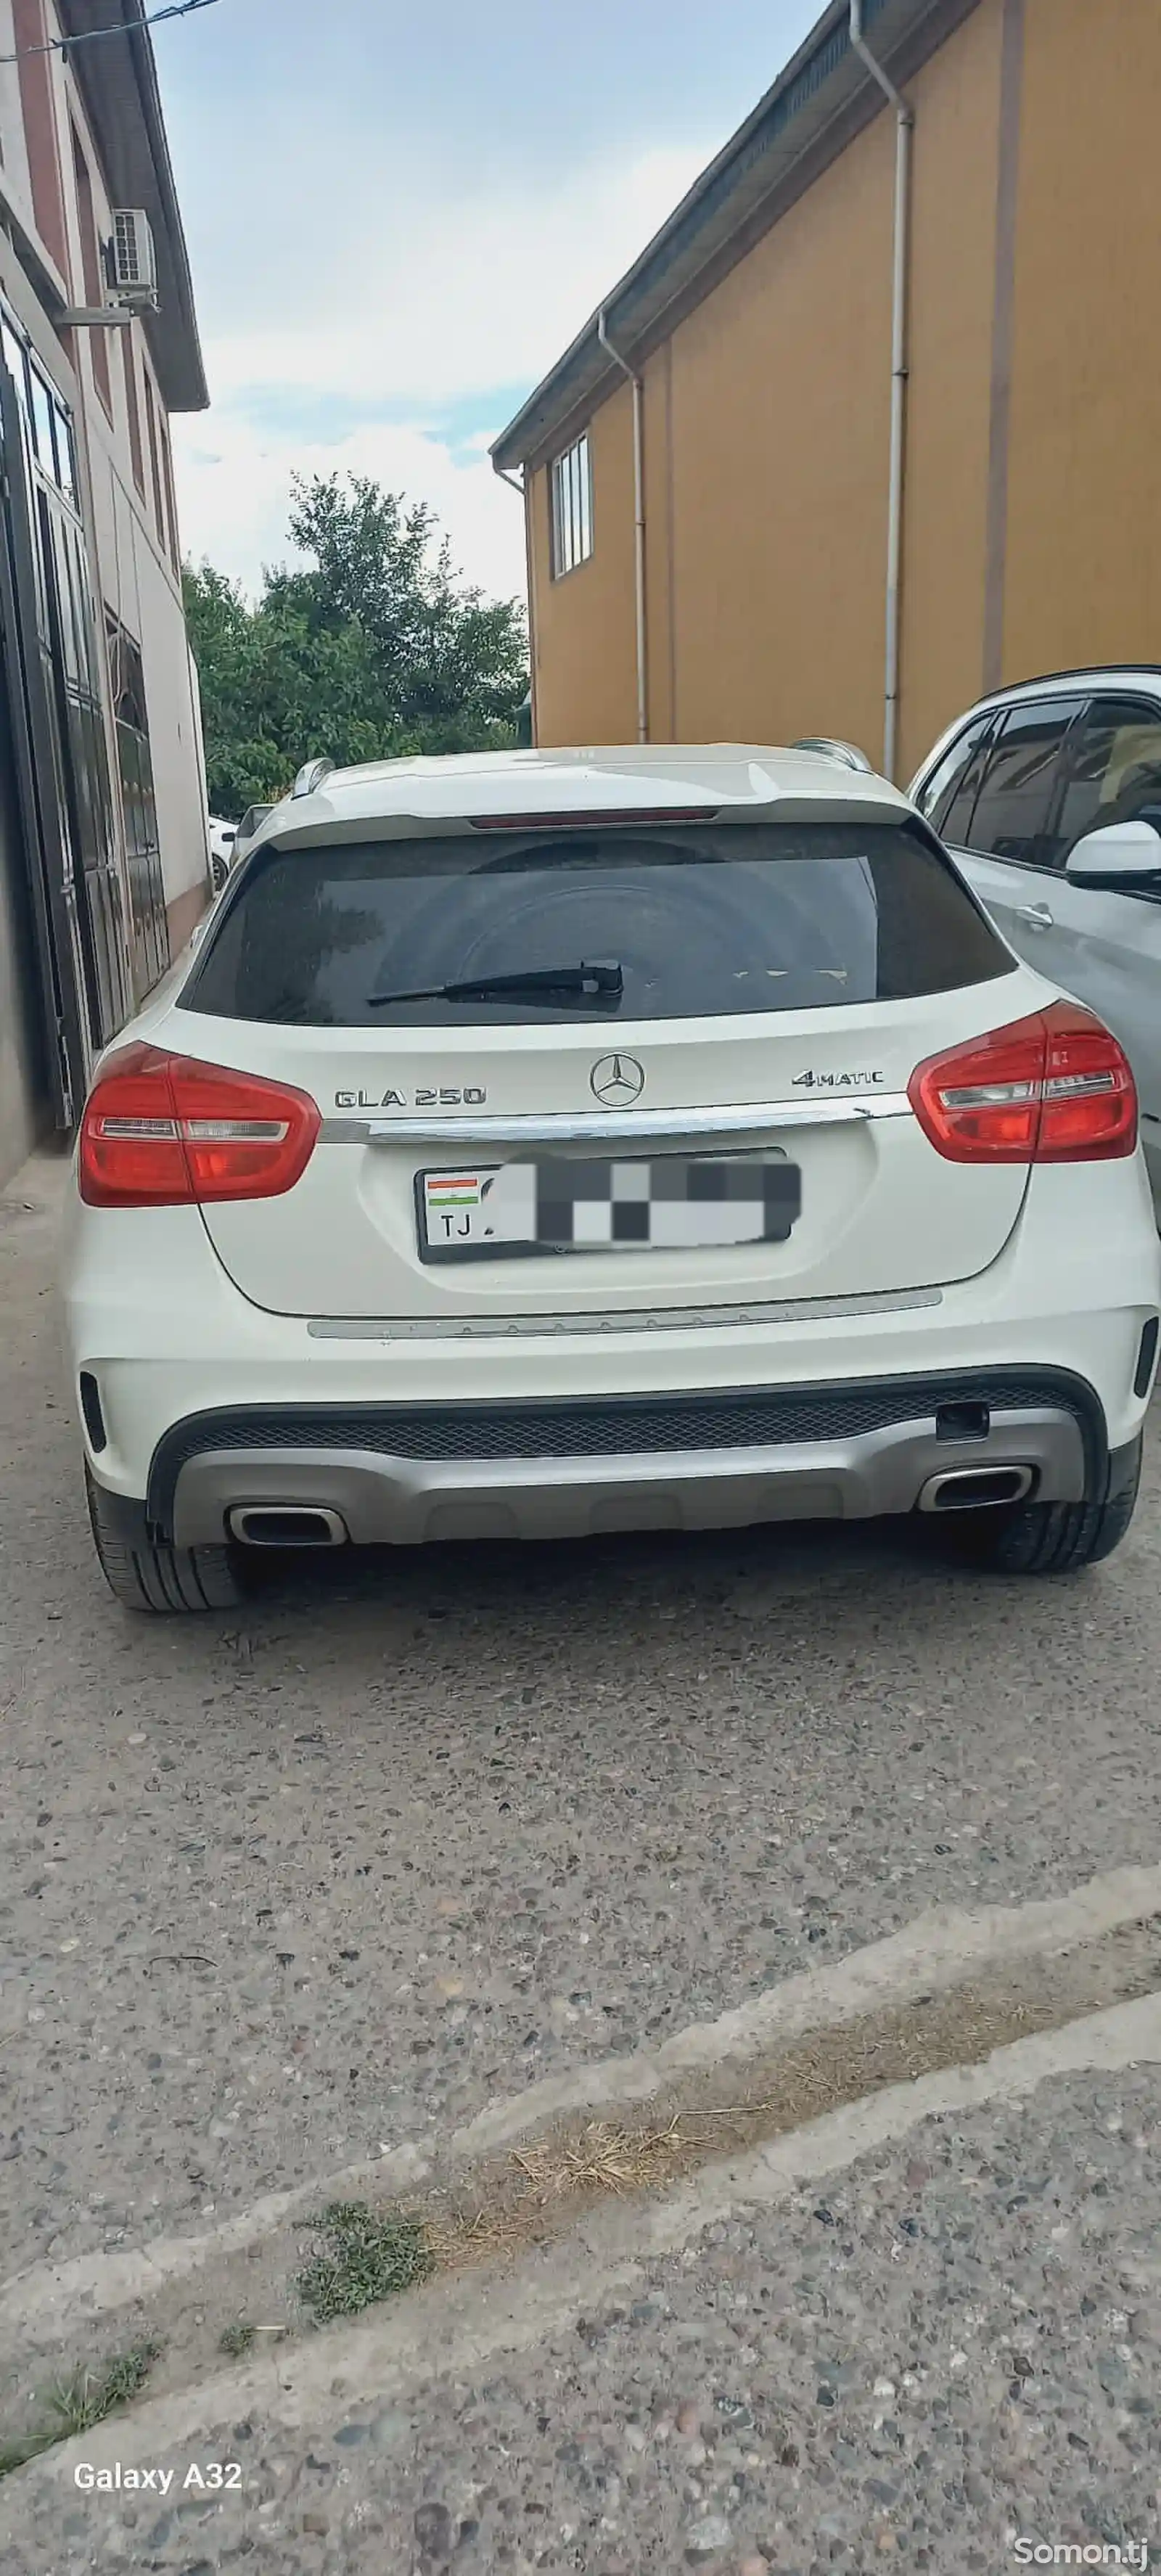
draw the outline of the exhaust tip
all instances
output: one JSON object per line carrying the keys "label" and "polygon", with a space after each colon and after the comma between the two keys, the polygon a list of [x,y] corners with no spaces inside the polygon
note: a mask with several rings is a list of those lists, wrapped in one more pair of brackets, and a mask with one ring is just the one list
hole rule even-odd
{"label": "exhaust tip", "polygon": [[235,1507],[228,1513],[227,1522],[231,1537],[250,1547],[291,1549],[341,1546],[349,1540],[346,1525],[337,1513],[322,1507],[261,1506]]}
{"label": "exhaust tip", "polygon": [[1026,1465],[996,1465],[943,1472],[929,1479],[922,1488],[918,1500],[919,1510],[929,1513],[1009,1505],[1027,1497],[1035,1479],[1032,1468]]}

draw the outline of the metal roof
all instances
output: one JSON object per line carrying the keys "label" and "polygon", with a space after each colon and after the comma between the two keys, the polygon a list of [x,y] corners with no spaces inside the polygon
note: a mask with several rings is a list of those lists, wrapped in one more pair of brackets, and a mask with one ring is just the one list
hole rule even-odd
{"label": "metal roof", "polygon": [[[601,307],[611,339],[627,355],[641,360],[750,248],[821,170],[885,104],[882,93],[849,42],[849,0],[830,0],[815,27],[753,112],[692,187]],[[496,468],[507,469],[539,456],[574,418],[597,407],[621,379],[598,338],[599,313],[595,313],[490,449]],[[864,0],[864,32],[896,79],[905,79],[978,0]]]}
{"label": "metal roof", "polygon": [[97,29],[121,30],[97,42],[76,45],[69,58],[93,129],[106,185],[114,205],[143,207],[155,236],[159,275],[159,311],[144,323],[167,411],[205,410],[209,399],[200,344],[188,256],[162,112],[152,40],[144,22],[148,0],[58,0],[64,36],[79,36]]}

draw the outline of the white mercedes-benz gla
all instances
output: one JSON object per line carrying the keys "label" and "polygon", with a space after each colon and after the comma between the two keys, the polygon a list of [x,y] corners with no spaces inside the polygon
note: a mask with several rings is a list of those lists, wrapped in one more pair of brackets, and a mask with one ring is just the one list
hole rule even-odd
{"label": "white mercedes-benz gla", "polygon": [[1101,1023],[1015,958],[907,798],[838,748],[659,747],[508,753],[311,771],[268,819],[195,945],[99,1065],[81,1125],[65,1245],[64,1303],[96,1550],[125,1606],[168,1612],[231,1606],[257,1549],[701,1527],[812,1517],[941,1514],[975,1557],[1016,1573],[1066,1571],[1106,1557],[1130,1524],[1157,1350],[1161,1265],[1127,1060]]}

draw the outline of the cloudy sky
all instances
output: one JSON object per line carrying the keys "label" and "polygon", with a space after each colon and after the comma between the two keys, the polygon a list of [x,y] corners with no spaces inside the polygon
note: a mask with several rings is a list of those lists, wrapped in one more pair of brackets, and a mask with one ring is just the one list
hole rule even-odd
{"label": "cloudy sky", "polygon": [[502,595],[524,590],[520,501],[492,472],[486,447],[774,77],[820,11],[821,0],[534,0],[512,12],[466,0],[221,0],[154,36],[193,269],[213,407],[205,416],[174,422],[185,549],[255,588],[263,563],[284,560],[288,486],[294,470],[360,470],[435,507],[466,578]]}

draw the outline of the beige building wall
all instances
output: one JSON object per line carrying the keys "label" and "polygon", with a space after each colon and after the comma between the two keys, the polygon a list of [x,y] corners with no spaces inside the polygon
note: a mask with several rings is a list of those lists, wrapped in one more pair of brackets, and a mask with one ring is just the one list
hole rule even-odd
{"label": "beige building wall", "polygon": [[[672,342],[672,574],[675,729],[679,738],[767,740],[840,729],[873,746],[881,728],[881,646],[889,408],[890,237],[894,134],[885,116],[870,127],[679,328]],[[664,539],[655,520],[653,547]]]}
{"label": "beige building wall", "polygon": [[[898,774],[905,780],[945,723],[988,686],[1075,661],[1161,657],[1161,367],[1154,361],[1152,317],[1161,283],[1161,4],[1149,0],[981,0],[906,85],[915,113]],[[788,739],[805,732],[839,733],[882,757],[894,119],[886,105],[644,364],[650,732],[654,739]],[[535,474],[534,551],[540,741],[632,739],[635,728],[631,406],[625,386],[593,416],[594,556],[559,584],[548,579],[546,467]]]}
{"label": "beige building wall", "polygon": [[[846,734],[878,758],[882,744],[895,120],[884,110],[645,363],[645,422],[650,734],[655,738],[784,739],[819,730]],[[916,753],[981,680],[1001,0],[986,0],[916,77],[910,436],[906,526],[903,757]],[[547,577],[547,468],[535,475],[534,548],[540,740],[633,738],[634,718],[631,399],[626,386],[593,416],[594,556],[559,584]]]}
{"label": "beige building wall", "polygon": [[[677,609],[675,589],[674,444],[674,349],[669,340],[646,363],[644,371],[646,571],[647,688],[650,736],[655,739],[677,739]],[[636,705],[635,655],[632,683]]]}
{"label": "beige building wall", "polygon": [[544,464],[530,479],[530,518],[536,664],[536,715],[539,741],[550,744],[576,740],[599,744],[633,740],[636,730],[632,396],[627,382],[595,415],[589,427],[593,489],[594,552],[560,579],[551,577],[549,468]]}
{"label": "beige building wall", "polygon": [[[997,356],[994,327],[1005,0],[982,1],[909,86],[916,110],[914,141],[914,212],[910,264],[910,331],[902,611],[899,776],[906,781],[941,730],[984,689],[991,435]],[[882,729],[867,749],[879,758]]]}
{"label": "beige building wall", "polygon": [[1161,74],[1161,7],[1156,0],[1026,0],[1018,185],[1018,227],[1003,638],[1004,677],[1103,658],[1161,660]]}

